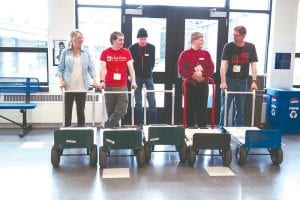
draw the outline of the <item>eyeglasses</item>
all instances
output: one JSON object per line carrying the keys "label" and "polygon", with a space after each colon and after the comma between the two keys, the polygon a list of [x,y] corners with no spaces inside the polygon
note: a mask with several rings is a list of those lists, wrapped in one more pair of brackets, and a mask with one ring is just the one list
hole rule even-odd
{"label": "eyeglasses", "polygon": [[234,37],[242,36],[243,35],[237,34],[233,34]]}

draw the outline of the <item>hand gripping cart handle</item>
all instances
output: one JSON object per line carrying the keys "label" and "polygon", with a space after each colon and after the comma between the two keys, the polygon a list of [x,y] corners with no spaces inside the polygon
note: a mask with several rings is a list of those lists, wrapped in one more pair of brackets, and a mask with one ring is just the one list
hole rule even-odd
{"label": "hand gripping cart handle", "polygon": [[[54,167],[58,167],[60,160],[60,156],[66,155],[70,156],[71,155],[89,155],[90,161],[90,166],[96,166],[98,161],[98,157],[97,146],[95,143],[97,130],[95,126],[95,87],[92,91],[87,93],[92,93],[92,123],[93,127],[64,127],[65,125],[64,114],[65,116],[65,93],[69,92],[62,89],[62,108],[63,114],[62,121],[63,127],[58,130],[54,130],[54,144],[51,150],[51,162]],[[85,154],[63,154],[64,149],[79,149],[79,148],[88,150]],[[86,92],[84,91],[77,91],[80,92]]]}
{"label": "hand gripping cart handle", "polygon": [[[205,80],[203,81],[207,81],[207,82],[212,84],[212,101],[211,118],[211,128],[214,128],[215,122],[215,82],[213,78],[209,77],[205,77]],[[193,80],[190,78],[186,78],[183,83],[184,91],[184,99],[183,116],[183,126],[186,127],[187,113],[187,85],[188,81]]]}

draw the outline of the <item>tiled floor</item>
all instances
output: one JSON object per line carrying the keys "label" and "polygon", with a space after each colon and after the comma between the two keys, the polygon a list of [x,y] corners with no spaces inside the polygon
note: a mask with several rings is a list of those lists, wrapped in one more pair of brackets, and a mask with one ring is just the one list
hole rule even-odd
{"label": "tiled floor", "polygon": [[0,129],[0,158],[1,162],[0,175],[0,199],[23,199],[37,200],[55,199],[60,200],[65,199],[69,200],[108,199],[136,199],[140,200],[189,199],[231,199],[235,200],[266,199],[298,199],[299,192],[300,178],[300,135],[283,135],[283,144],[284,158],[281,166],[273,166],[269,156],[250,156],[244,167],[237,165],[234,157],[230,169],[235,175],[231,176],[208,176],[207,167],[222,167],[221,157],[198,156],[195,167],[191,167],[186,164],[180,164],[177,153],[153,153],[149,164],[141,168],[137,167],[134,157],[113,157],[108,159],[108,168],[124,168],[129,170],[129,178],[102,178],[103,170],[98,167],[89,167],[89,156],[62,156],[59,168],[53,168],[50,161],[51,149],[53,142],[53,130],[35,129],[23,138],[19,138],[15,130]]}

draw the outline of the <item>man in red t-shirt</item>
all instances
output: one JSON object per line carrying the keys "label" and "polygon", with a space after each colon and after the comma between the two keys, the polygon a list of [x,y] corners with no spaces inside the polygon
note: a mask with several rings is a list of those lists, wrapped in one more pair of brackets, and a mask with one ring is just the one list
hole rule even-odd
{"label": "man in red t-shirt", "polygon": [[[127,67],[129,72],[131,81],[131,88],[136,89],[135,73],[133,65],[133,60],[130,51],[127,49],[123,48],[124,42],[124,34],[120,32],[113,32],[110,37],[110,41],[112,46],[104,50],[101,54],[100,59],[101,63],[100,76],[100,89],[105,89],[105,91],[128,91],[127,86]],[[121,118],[126,114],[128,105],[128,95],[125,93],[115,94],[109,94],[108,92],[105,96],[108,119],[104,127],[108,128],[116,127]]]}

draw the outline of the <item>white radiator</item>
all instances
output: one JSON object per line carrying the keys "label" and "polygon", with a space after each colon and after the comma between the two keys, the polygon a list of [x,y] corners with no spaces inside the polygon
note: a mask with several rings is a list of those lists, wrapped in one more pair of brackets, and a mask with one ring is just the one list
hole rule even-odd
{"label": "white radiator", "polygon": [[[27,110],[27,119],[28,123],[33,124],[39,124],[43,127],[51,126],[49,124],[57,124],[61,125],[63,117],[62,106],[62,101],[61,94],[51,94],[47,93],[47,94],[40,93],[31,95],[31,102],[37,103],[37,107],[31,110]],[[106,112],[104,112],[104,105],[102,102],[102,97],[103,96],[96,94],[95,99],[95,123],[98,124],[103,125],[104,121],[107,119]],[[22,114],[17,110],[11,109],[6,110],[0,110],[0,115],[2,115],[17,122],[22,123]],[[85,112],[86,121],[87,125],[92,123],[92,95],[88,94],[87,97]],[[1,95],[0,98],[1,102],[24,102],[25,96],[23,95],[15,95],[12,94],[8,95]],[[0,117],[0,126],[5,128],[6,127],[15,127],[15,125]],[[77,123],[76,106],[74,101],[72,118],[72,122]]]}

